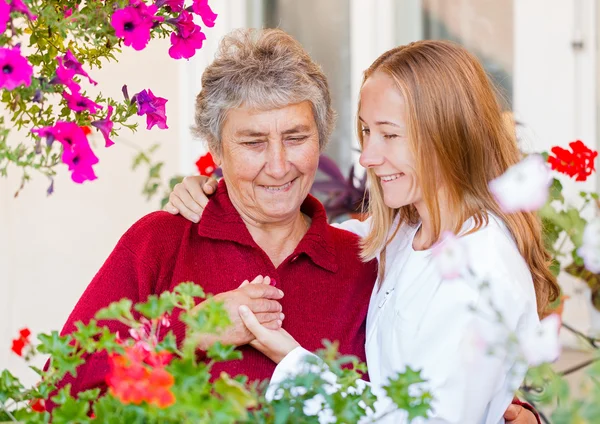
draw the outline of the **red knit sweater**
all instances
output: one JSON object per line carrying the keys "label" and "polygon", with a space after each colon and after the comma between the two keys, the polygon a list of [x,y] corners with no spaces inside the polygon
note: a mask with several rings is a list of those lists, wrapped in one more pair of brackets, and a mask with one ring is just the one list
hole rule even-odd
{"label": "red knit sweater", "polygon": [[[150,295],[173,289],[179,282],[192,281],[202,286],[206,292],[214,294],[235,289],[246,279],[250,280],[259,274],[272,277],[285,294],[281,302],[286,317],[283,326],[305,349],[314,350],[322,347],[322,339],[339,340],[340,353],[356,355],[364,362],[365,322],[369,300],[376,276],[376,262],[362,263],[358,256],[358,239],[354,234],[328,226],[323,206],[310,195],[302,205],[302,211],[312,218],[312,225],[293,253],[275,268],[265,252],[255,243],[238,213],[229,199],[223,180],[207,206],[199,224],[194,224],[181,217],[162,212],[151,213],[137,222],[124,234],[111,254],[79,300],[64,327],[62,334],[73,332],[77,321],[88,322],[99,309],[122,298],[128,298],[135,302],[143,301]],[[242,346],[243,359],[217,364],[213,369],[214,377],[225,371],[231,375],[244,374],[252,380],[270,378],[276,364],[249,346]],[[71,383],[73,393],[95,387],[105,388],[104,378],[108,371],[106,354],[94,354],[79,368],[76,380],[67,376],[61,385]],[[129,329],[116,322],[105,322],[112,331],[127,337]],[[184,326],[176,320],[171,326],[179,342],[184,337]]]}

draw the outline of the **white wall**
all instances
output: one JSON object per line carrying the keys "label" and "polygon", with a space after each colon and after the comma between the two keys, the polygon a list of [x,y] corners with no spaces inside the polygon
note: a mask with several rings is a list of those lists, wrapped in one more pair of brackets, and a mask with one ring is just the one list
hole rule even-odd
{"label": "white wall", "polygon": [[[591,147],[598,149],[596,121],[597,105],[596,94],[598,79],[597,73],[596,10],[595,0],[514,0],[515,33],[514,106],[516,117],[527,126],[525,147],[531,151],[547,151],[554,145],[567,146],[569,142],[580,139]],[[567,276],[561,276],[560,282],[567,295],[572,296],[565,305],[564,320],[582,331],[586,331],[589,326],[589,291],[586,285]],[[583,184],[564,178],[565,194],[570,201],[576,202],[579,190],[598,190],[597,179],[591,178]],[[577,346],[576,340],[566,332],[562,332],[566,344]],[[583,42],[583,49],[573,49],[572,42],[578,40]],[[590,209],[586,211],[587,217],[596,211]]]}

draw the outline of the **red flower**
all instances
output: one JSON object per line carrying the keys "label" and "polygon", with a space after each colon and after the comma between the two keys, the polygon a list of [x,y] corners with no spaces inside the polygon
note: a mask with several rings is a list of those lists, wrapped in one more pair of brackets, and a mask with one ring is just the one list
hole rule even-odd
{"label": "red flower", "polygon": [[[140,404],[144,401],[162,408],[166,408],[175,402],[175,397],[170,390],[174,383],[174,378],[163,366],[171,360],[171,355],[165,352],[157,354],[145,352],[133,346],[125,348],[125,355],[111,355],[109,359],[111,371],[106,378],[110,393],[125,404]],[[146,363],[152,363],[158,365],[155,367],[149,367]]]}
{"label": "red flower", "polygon": [[31,409],[36,412],[45,412],[45,401],[42,399],[35,399],[30,405]]}
{"label": "red flower", "polygon": [[577,140],[569,144],[572,151],[569,151],[558,146],[552,147],[551,152],[556,156],[549,156],[548,161],[551,165],[552,169],[571,177],[575,177],[576,181],[585,181],[595,170],[595,159],[598,155],[598,152],[588,148],[581,140]]}
{"label": "red flower", "polygon": [[208,176],[210,177],[215,171],[217,167],[210,152],[205,155],[200,157],[196,163],[197,168],[201,175]]}
{"label": "red flower", "polygon": [[20,330],[19,335],[17,339],[12,340],[12,346],[11,348],[13,352],[20,356],[24,355],[23,354],[23,350],[26,346],[30,344],[29,336],[31,335],[30,329],[25,328]]}

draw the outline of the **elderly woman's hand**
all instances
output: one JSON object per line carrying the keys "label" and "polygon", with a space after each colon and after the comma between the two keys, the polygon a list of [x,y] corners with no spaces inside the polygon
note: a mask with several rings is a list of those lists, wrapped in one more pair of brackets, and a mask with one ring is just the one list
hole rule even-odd
{"label": "elderly woman's hand", "polygon": [[[283,297],[282,291],[270,285],[269,277],[258,276],[251,282],[245,281],[239,288],[215,295],[213,299],[223,302],[224,306],[230,317],[231,325],[219,334],[204,335],[199,342],[198,348],[205,350],[216,342],[238,346],[250,343],[254,339],[254,335],[247,329],[238,312],[240,305],[245,305],[256,314],[256,319],[267,328],[275,330],[281,328],[284,317],[281,305],[277,300]],[[204,303],[200,303],[195,309],[200,309],[204,307]]]}
{"label": "elderly woman's hand", "polygon": [[165,205],[164,210],[174,215],[179,213],[187,219],[195,223],[199,222],[201,216],[208,201],[208,196],[212,195],[216,190],[218,182],[215,179],[204,176],[189,176],[184,178],[182,182],[175,185],[174,189],[169,196],[169,202]]}

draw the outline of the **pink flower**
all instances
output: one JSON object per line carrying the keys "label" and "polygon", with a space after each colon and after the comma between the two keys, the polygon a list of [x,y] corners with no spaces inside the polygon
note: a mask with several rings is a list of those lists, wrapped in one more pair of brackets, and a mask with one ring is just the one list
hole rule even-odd
{"label": "pink flower", "polygon": [[55,140],[59,141],[63,147],[62,161],[68,165],[68,169],[72,172],[72,180],[77,183],[81,183],[87,180],[93,180],[97,178],[93,170],[92,166],[98,163],[98,159],[90,148],[86,135],[83,129],[73,122],[58,121],[53,127],[45,127],[31,130],[33,133],[41,137],[46,137],[48,146]]}
{"label": "pink flower", "polygon": [[158,8],[165,6],[169,8],[171,12],[181,12],[183,9],[184,4],[184,0],[157,0],[155,4]]}
{"label": "pink flower", "polygon": [[15,47],[11,49],[0,47],[0,88],[5,88],[9,90],[12,90],[22,84],[28,87],[31,83],[31,79],[33,74],[33,69],[25,57],[22,56],[18,47]]}
{"label": "pink flower", "polygon": [[193,15],[187,11],[183,11],[180,15],[175,18],[170,19],[166,22],[175,25],[178,34],[185,37],[192,33],[196,28],[200,29],[200,27],[195,24]]}
{"label": "pink flower", "polygon": [[202,48],[203,42],[206,38],[205,34],[201,31],[199,26],[195,26],[194,30],[186,36],[182,36],[181,34],[172,33],[170,38],[172,46],[169,49],[169,55],[174,59],[178,59],[182,58],[189,59],[195,55],[196,50]]}
{"label": "pink flower", "polygon": [[92,114],[96,114],[99,109],[102,109],[102,106],[85,97],[78,92],[71,94],[64,90],[62,94],[67,102],[67,106],[72,110],[76,112],[81,112],[86,110]]}
{"label": "pink flower", "polygon": [[452,232],[447,231],[442,234],[439,242],[435,244],[432,250],[432,253],[441,275],[443,279],[454,279],[461,276],[468,266],[468,257],[465,248],[460,239]]}
{"label": "pink flower", "polygon": [[92,122],[91,125],[97,128],[101,132],[104,137],[105,141],[105,147],[111,147],[114,143],[110,138],[110,134],[114,125],[111,119],[113,108],[111,105],[108,105],[108,112],[106,118],[98,120]]}
{"label": "pink flower", "polygon": [[488,183],[490,191],[504,212],[511,213],[522,211],[533,211],[542,207],[545,203],[548,197],[549,190],[552,180],[550,171],[543,158],[539,155],[529,155],[519,163],[510,167],[504,174]]}
{"label": "pink flower", "polygon": [[7,24],[10,19],[10,7],[8,3],[4,0],[0,0],[0,33],[4,33],[6,29]]}
{"label": "pink flower", "polygon": [[94,165],[98,163],[98,159],[93,152],[87,142],[74,145],[72,149],[64,149],[63,154],[61,158],[64,163],[68,165],[68,169],[72,172],[71,177],[73,181],[80,184],[87,180],[91,181],[97,178],[92,167]]}
{"label": "pink flower", "polygon": [[[98,83],[90,78],[86,71],[84,71],[81,64],[77,59],[71,52],[72,51],[68,50],[67,51],[63,58],[64,62],[64,67],[70,70],[73,70],[75,74],[80,75],[87,78],[91,84],[96,85]],[[62,64],[61,62],[58,63]]]}
{"label": "pink flower", "polygon": [[20,0],[12,0],[11,3],[11,12],[16,11],[25,14],[30,20],[34,20],[37,19],[37,16],[32,14],[27,6]]}
{"label": "pink flower", "polygon": [[116,11],[112,14],[111,24],[115,30],[115,35],[124,39],[124,45],[133,47],[136,50],[144,50],[150,39],[150,32],[155,21],[161,21],[162,17],[154,16],[158,8],[154,5],[148,6],[142,2],[133,2],[131,5]]}
{"label": "pink flower", "polygon": [[192,9],[194,13],[200,16],[204,24],[208,27],[213,27],[216,19],[218,15],[214,13],[208,4],[208,0],[194,0],[193,2]]}
{"label": "pink flower", "polygon": [[168,128],[166,121],[166,114],[165,105],[168,100],[164,98],[154,96],[154,95],[150,89],[146,90],[143,90],[135,95],[134,98],[138,107],[137,115],[141,116],[145,114],[147,119],[147,129],[151,129],[155,125],[162,129]]}
{"label": "pink flower", "polygon": [[73,80],[76,73],[74,69],[67,69],[63,64],[63,60],[59,57],[57,60],[59,65],[56,70],[56,76],[49,82],[52,84],[60,84],[64,85],[68,88],[73,92],[79,92],[81,88],[79,84]]}

